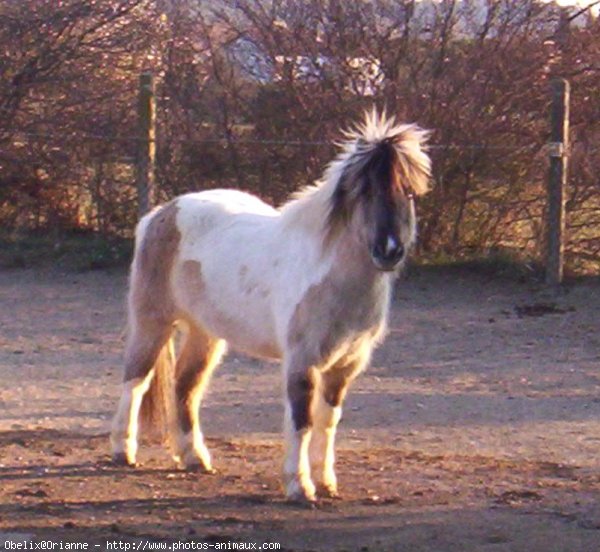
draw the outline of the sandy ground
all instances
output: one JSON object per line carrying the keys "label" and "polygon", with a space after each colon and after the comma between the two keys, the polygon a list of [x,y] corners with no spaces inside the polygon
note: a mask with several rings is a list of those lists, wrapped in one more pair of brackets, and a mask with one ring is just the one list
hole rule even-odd
{"label": "sandy ground", "polygon": [[111,542],[139,544],[177,541],[180,545],[203,542],[217,550],[236,543],[278,543],[282,550],[391,551],[591,551],[600,549],[600,282],[575,283],[555,295],[534,284],[513,282],[456,270],[410,271],[397,288],[388,339],[375,356],[371,368],[355,384],[346,403],[340,432],[338,472],[342,500],[323,500],[314,508],[291,506],[283,500],[279,479],[282,452],[280,433],[282,413],[278,367],[231,354],[215,376],[203,409],[203,423],[219,474],[210,476],[177,472],[164,448],[150,442],[141,451],[142,466],[135,471],[109,465],[107,431],[119,394],[126,277],[124,272],[60,273],[56,271],[0,270],[0,550],[21,539],[87,542],[98,551]]}

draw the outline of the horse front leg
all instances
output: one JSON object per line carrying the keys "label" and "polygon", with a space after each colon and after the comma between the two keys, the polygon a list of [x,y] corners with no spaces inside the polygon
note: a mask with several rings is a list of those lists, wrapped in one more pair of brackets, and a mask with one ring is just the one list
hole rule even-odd
{"label": "horse front leg", "polygon": [[284,427],[286,446],[284,465],[284,482],[287,498],[294,501],[311,502],[315,500],[315,486],[311,478],[309,455],[309,447],[312,430],[312,404],[317,373],[315,369],[301,362],[288,362],[285,368],[286,390],[286,401]]}
{"label": "horse front leg", "polygon": [[365,358],[349,360],[345,359],[337,363],[321,375],[319,388],[314,403],[314,411],[313,416],[314,424],[310,447],[310,460],[312,473],[318,483],[317,489],[319,494],[330,497],[338,497],[337,479],[335,471],[335,438],[337,427],[342,415],[342,404],[349,386],[351,382],[367,363]]}
{"label": "horse front leg", "polygon": [[321,496],[338,497],[337,480],[334,467],[335,463],[335,436],[337,427],[342,414],[341,406],[328,404],[320,392],[315,399],[314,420],[314,427],[311,439],[309,453],[312,474],[317,482],[317,491]]}

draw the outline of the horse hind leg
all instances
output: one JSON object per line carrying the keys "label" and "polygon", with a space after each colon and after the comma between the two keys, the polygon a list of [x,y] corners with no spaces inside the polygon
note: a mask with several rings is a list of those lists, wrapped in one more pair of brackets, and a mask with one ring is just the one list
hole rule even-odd
{"label": "horse hind leg", "polygon": [[138,433],[139,425],[138,421],[144,395],[148,390],[155,374],[155,366],[161,354],[165,354],[168,341],[172,331],[172,325],[155,320],[136,320],[131,326],[125,351],[125,368],[122,392],[116,414],[113,420],[111,436],[112,458],[114,463],[122,465],[135,465],[138,446]]}
{"label": "horse hind leg", "polygon": [[174,201],[143,217],[136,228],[136,249],[131,269],[128,303],[129,334],[125,354],[125,370],[123,391],[111,434],[113,458],[116,462],[134,464],[137,448],[138,419],[144,395],[153,400],[144,402],[144,414],[148,417],[159,410],[159,404],[168,409],[167,386],[172,366],[166,346],[171,337],[176,311],[171,291],[170,276],[181,236],[177,226],[178,204]]}
{"label": "horse hind leg", "polygon": [[218,365],[226,349],[226,341],[219,339],[213,338],[194,325],[190,324],[181,352],[178,357],[175,371],[176,375],[175,391],[176,403],[176,411],[172,433],[172,444],[175,459],[183,468],[194,471],[213,472],[210,454],[205,444],[201,428],[199,411],[202,398],[208,384],[211,374]]}

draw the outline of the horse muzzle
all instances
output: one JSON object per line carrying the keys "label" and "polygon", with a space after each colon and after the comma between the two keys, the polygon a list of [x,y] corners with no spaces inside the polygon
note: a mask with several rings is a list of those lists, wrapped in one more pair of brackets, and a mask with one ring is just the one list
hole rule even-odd
{"label": "horse muzzle", "polygon": [[389,239],[385,244],[378,243],[372,248],[371,256],[374,264],[377,269],[383,271],[391,271],[395,270],[404,258],[406,253],[405,249],[402,243],[398,242],[392,242],[391,244]]}

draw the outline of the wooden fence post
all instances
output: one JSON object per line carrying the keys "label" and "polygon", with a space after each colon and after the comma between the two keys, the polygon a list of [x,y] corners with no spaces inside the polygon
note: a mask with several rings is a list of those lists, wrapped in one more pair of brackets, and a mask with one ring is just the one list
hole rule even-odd
{"label": "wooden fence post", "polygon": [[547,214],[546,225],[547,229],[546,252],[546,283],[551,286],[558,286],[563,281],[565,214],[568,151],[569,147],[569,105],[570,87],[568,81],[561,79],[556,79],[552,84],[551,133],[551,142],[549,146],[550,166],[547,196]]}
{"label": "wooden fence post", "polygon": [[155,198],[155,152],[156,148],[155,139],[155,101],[153,77],[151,73],[140,74],[138,104],[138,139],[136,159],[136,184],[138,196],[138,214],[140,218],[152,208]]}

